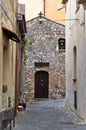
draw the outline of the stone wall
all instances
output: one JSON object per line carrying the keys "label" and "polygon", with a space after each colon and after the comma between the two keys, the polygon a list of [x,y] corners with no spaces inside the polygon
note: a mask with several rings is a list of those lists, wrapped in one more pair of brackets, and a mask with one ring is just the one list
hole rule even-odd
{"label": "stone wall", "polygon": [[[58,43],[58,39],[60,38],[64,38],[65,36],[65,28],[63,25],[59,24],[56,23],[50,20],[43,17],[42,16],[43,21],[40,25],[39,21],[39,17],[37,17],[33,19],[32,20],[27,22],[27,35],[29,39],[29,44],[26,46],[25,51],[25,56],[24,75],[25,79],[24,86],[24,95],[26,99],[26,100],[30,100],[30,99],[34,98],[35,80],[35,74],[36,72],[41,70],[46,71],[49,73],[49,98],[61,98],[64,96],[65,90],[65,53],[64,51],[60,52],[59,49],[57,50]],[[35,67],[34,64],[36,62],[49,62],[49,67]]]}

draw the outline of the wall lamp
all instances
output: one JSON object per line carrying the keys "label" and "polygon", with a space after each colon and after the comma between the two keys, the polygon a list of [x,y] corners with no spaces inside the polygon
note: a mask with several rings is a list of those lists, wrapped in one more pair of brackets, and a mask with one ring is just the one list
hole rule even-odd
{"label": "wall lamp", "polygon": [[42,17],[42,16],[43,15],[41,11],[38,15],[39,15],[39,23],[41,24],[43,20]]}

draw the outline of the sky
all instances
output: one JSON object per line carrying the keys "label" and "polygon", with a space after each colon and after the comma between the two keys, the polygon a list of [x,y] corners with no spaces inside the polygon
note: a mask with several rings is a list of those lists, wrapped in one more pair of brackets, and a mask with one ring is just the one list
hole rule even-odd
{"label": "sky", "polygon": [[[25,4],[25,13],[26,21],[27,21],[35,17],[37,17],[40,11],[42,12],[43,10],[42,11],[43,7],[43,0],[19,0],[17,1],[21,4]],[[38,7],[38,3],[39,1],[39,5]],[[34,9],[34,7],[35,7],[35,8]]]}

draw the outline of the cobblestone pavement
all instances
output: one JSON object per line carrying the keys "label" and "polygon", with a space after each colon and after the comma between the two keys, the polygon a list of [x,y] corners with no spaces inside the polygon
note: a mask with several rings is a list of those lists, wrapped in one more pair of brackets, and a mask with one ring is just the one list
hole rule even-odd
{"label": "cobblestone pavement", "polygon": [[30,103],[27,104],[27,108],[26,111],[21,112],[20,111],[16,120],[16,124],[15,128],[11,129],[14,130],[86,130],[86,123],[84,122],[72,112],[66,108],[65,104],[65,100],[63,99],[59,100],[52,100],[42,101],[38,101]]}

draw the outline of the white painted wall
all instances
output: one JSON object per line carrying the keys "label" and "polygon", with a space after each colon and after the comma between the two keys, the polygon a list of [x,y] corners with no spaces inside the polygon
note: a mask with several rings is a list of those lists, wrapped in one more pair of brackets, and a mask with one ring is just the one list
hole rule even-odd
{"label": "white painted wall", "polygon": [[[67,81],[66,86],[67,87],[66,89],[67,93],[66,98],[66,105],[70,108],[80,116],[84,119],[86,120],[86,88],[86,37],[85,39],[86,33],[86,22],[85,20],[86,18],[84,14],[86,13],[81,4],[78,11],[77,12],[76,5],[76,0],[69,0],[67,4],[66,13],[66,18],[71,20],[68,21],[66,21],[66,52],[66,77]],[[76,82],[73,81],[73,47],[76,46],[77,50],[77,75]],[[77,111],[74,107],[74,93],[75,89],[77,92]],[[72,20],[73,19],[79,19],[77,20]]]}

